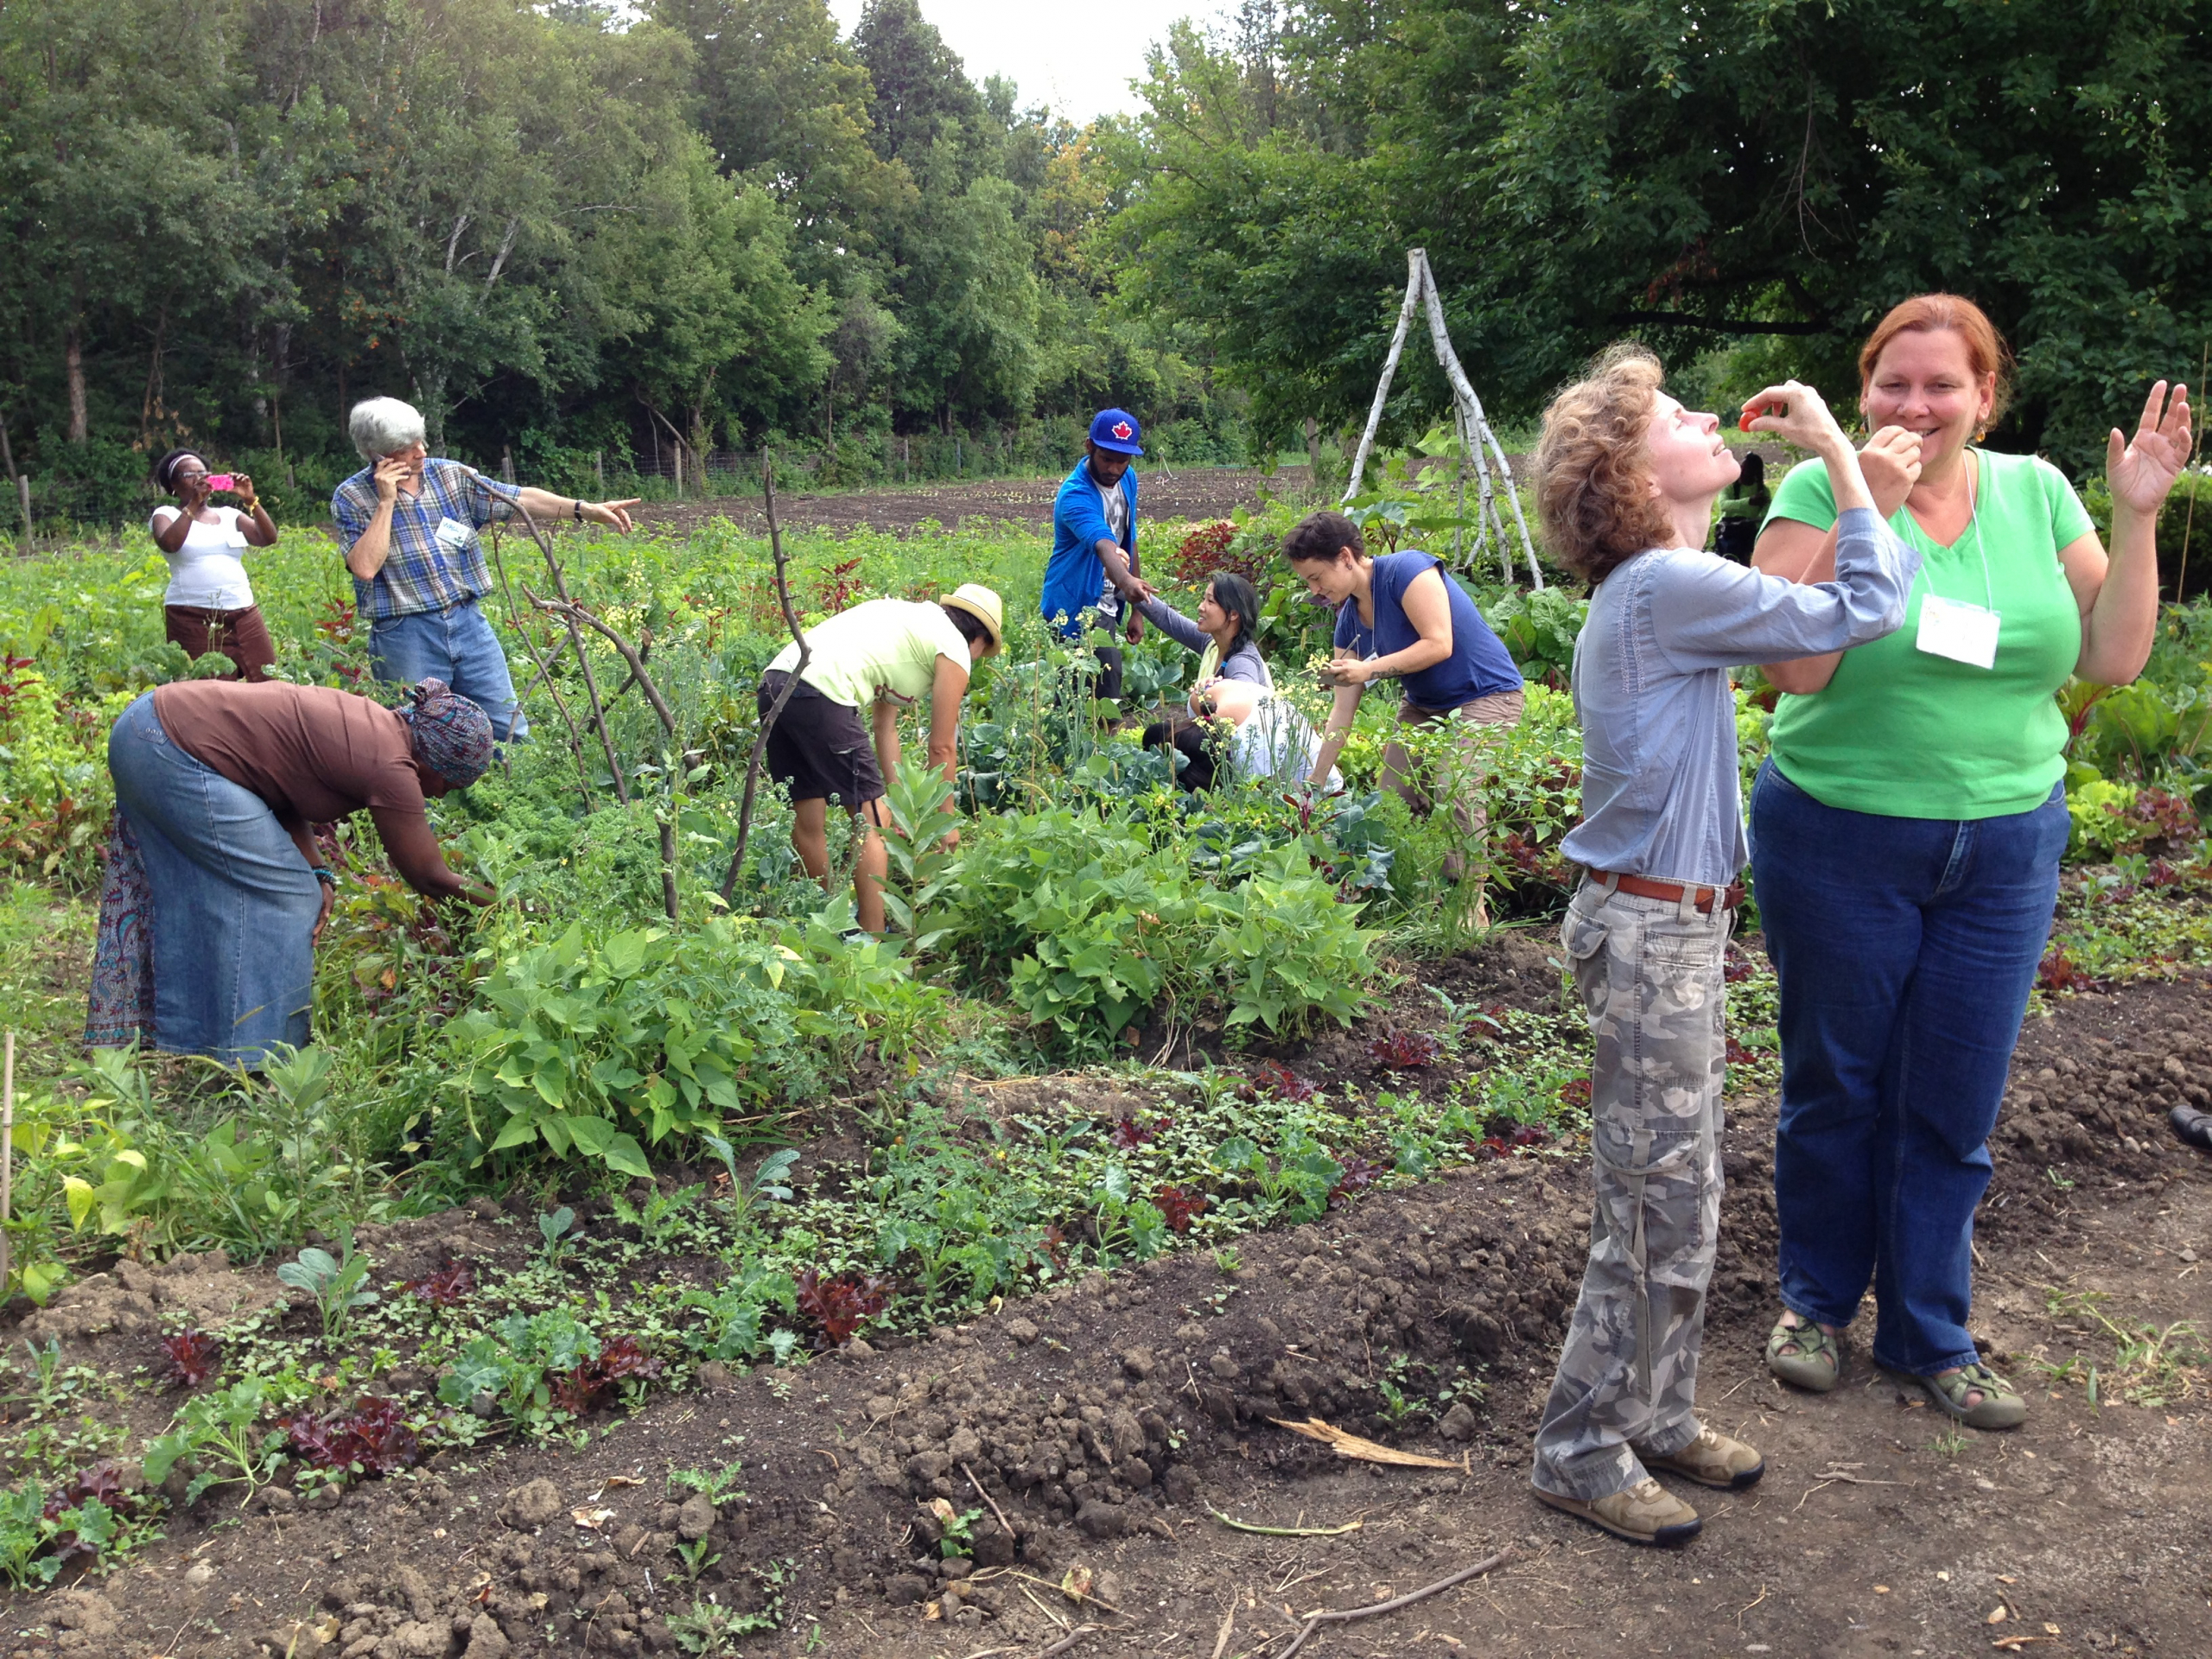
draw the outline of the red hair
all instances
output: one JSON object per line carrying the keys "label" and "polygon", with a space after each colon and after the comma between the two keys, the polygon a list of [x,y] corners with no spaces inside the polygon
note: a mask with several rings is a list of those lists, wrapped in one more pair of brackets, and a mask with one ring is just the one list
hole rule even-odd
{"label": "red hair", "polygon": [[1996,377],[1990,423],[2000,418],[2009,400],[2012,353],[1986,313],[1971,300],[1945,292],[1916,296],[1895,306],[1882,319],[1863,345],[1858,359],[1864,394],[1884,351],[1901,333],[1950,331],[1960,338],[1976,379]]}

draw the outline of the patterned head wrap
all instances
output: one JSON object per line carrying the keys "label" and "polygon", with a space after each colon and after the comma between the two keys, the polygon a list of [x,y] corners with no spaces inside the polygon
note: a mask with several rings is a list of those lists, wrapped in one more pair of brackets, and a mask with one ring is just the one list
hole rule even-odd
{"label": "patterned head wrap", "polygon": [[412,706],[398,711],[410,727],[412,753],[426,766],[448,779],[455,787],[467,787],[481,777],[491,761],[494,740],[491,720],[477,704],[452,692],[444,681],[427,677],[411,690]]}

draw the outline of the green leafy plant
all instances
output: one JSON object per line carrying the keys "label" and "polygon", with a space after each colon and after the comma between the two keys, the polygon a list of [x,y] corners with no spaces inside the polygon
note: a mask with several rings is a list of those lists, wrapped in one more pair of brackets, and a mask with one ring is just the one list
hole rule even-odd
{"label": "green leafy plant", "polygon": [[[148,1482],[160,1484],[181,1461],[189,1459],[198,1465],[188,1485],[188,1501],[194,1501],[213,1484],[244,1484],[248,1499],[273,1477],[284,1455],[272,1436],[265,1442],[257,1427],[265,1408],[273,1402],[270,1382],[259,1376],[249,1376],[225,1389],[194,1395],[183,1403],[168,1432],[148,1443],[143,1464]],[[278,1394],[305,1394],[305,1388],[280,1388]]]}
{"label": "green leafy plant", "polygon": [[355,1250],[350,1224],[339,1231],[340,1256],[314,1246],[302,1249],[295,1262],[281,1264],[276,1271],[280,1282],[308,1294],[320,1318],[324,1346],[333,1351],[347,1338],[355,1311],[378,1302],[380,1294],[366,1283],[370,1269],[367,1258]]}
{"label": "green leafy plant", "polygon": [[741,1274],[734,1274],[710,1291],[696,1287],[684,1290],[678,1306],[701,1312],[703,1324],[690,1334],[690,1344],[699,1357],[728,1362],[753,1360],[767,1351],[780,1363],[796,1351],[799,1339],[793,1331],[764,1329],[770,1310],[779,1308],[786,1317],[797,1317],[797,1292],[790,1274],[754,1267]]}
{"label": "green leafy plant", "polygon": [[943,772],[922,757],[907,753],[886,783],[885,805],[890,822],[880,828],[892,881],[881,894],[890,924],[909,938],[915,951],[927,950],[943,937],[944,929],[925,930],[922,917],[945,890],[958,851],[946,844],[947,837],[959,828],[960,816]]}
{"label": "green leafy plant", "polygon": [[570,1245],[570,1236],[576,1219],[574,1209],[563,1205],[552,1211],[540,1214],[536,1221],[541,1236],[543,1256],[549,1268],[558,1268]]}

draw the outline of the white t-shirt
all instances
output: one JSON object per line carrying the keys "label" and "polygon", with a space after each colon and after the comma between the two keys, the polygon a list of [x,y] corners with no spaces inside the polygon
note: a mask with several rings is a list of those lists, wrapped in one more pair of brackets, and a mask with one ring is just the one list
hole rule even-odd
{"label": "white t-shirt", "polygon": [[[1312,726],[1294,707],[1279,695],[1270,694],[1262,698],[1249,716],[1236,728],[1230,750],[1236,771],[1248,777],[1282,777],[1297,783],[1308,779],[1320,742]],[[1341,773],[1333,766],[1324,785],[1328,790],[1342,789]]]}
{"label": "white t-shirt", "polygon": [[[1098,486],[1103,511],[1113,539],[1119,543],[1123,540],[1128,517],[1128,500],[1119,480],[1112,487]],[[1110,620],[1121,615],[1122,598],[1109,576],[1102,576],[1102,591],[1096,609],[1101,616]]]}
{"label": "white t-shirt", "polygon": [[[171,580],[164,597],[165,604],[220,610],[245,609],[255,603],[241,556],[248,543],[240,524],[245,515],[233,507],[213,508],[221,523],[213,525],[194,519],[178,550],[164,555],[171,568]],[[181,509],[166,505],[154,509],[149,530],[157,534],[176,518]]]}
{"label": "white t-shirt", "polygon": [[[862,602],[805,631],[810,657],[802,678],[835,702],[859,709],[873,705],[879,692],[887,692],[896,701],[911,703],[933,690],[937,658],[941,655],[966,671],[971,666],[968,644],[940,604],[883,599]],[[797,645],[791,645],[771,661],[770,669],[790,672],[797,664]]]}

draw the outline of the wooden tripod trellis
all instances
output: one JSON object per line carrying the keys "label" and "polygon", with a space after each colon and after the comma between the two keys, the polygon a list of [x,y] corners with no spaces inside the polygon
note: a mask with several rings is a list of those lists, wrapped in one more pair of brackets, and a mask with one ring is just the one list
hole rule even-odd
{"label": "wooden tripod trellis", "polygon": [[[1498,442],[1451,342],[1441,300],[1425,249],[1408,249],[1406,295],[1351,472],[1343,503],[1349,504],[1360,487],[1392,383],[1417,308],[1425,308],[1432,344],[1452,393],[1455,424],[1462,451],[1462,510],[1464,513],[1464,458],[1472,459],[1477,479],[1478,505],[1474,554],[1478,555],[1494,531],[1506,582],[1515,581],[1513,558],[1497,498],[1500,489],[1510,507],[1534,588],[1546,587],[1522,512],[1508,459]],[[1498,478],[1495,484],[1491,467],[1493,456]]]}

